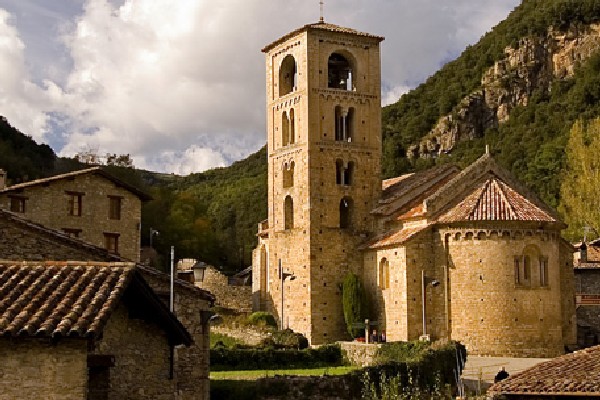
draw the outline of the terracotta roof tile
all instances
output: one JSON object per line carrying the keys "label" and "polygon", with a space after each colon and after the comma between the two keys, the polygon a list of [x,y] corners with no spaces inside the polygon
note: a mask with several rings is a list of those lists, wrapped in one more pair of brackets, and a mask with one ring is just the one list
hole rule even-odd
{"label": "terracotta roof tile", "polygon": [[12,185],[0,190],[0,193],[8,193],[14,191],[19,191],[26,188],[44,184],[47,184],[57,180],[68,179],[87,174],[94,174],[102,176],[111,181],[116,185],[125,189],[132,193],[144,201],[152,200],[151,196],[135,187],[115,177],[98,166],[70,172],[53,176]]}
{"label": "terracotta roof tile", "polygon": [[418,225],[420,226],[407,227],[400,229],[395,230],[391,230],[382,235],[379,236],[368,243],[362,248],[369,249],[373,249],[395,245],[402,244],[415,235],[429,227],[429,225]]}
{"label": "terracotta roof tile", "polygon": [[379,36],[355,30],[355,29],[343,27],[338,25],[322,22],[318,22],[316,23],[308,24],[291,32],[286,34],[263,48],[261,52],[267,52],[279,44],[284,42],[290,38],[302,32],[310,30],[322,30],[332,32],[343,33],[366,37],[374,39],[378,41],[384,40],[384,37]]}
{"label": "terracotta roof tile", "polygon": [[135,271],[134,265],[130,263],[79,263],[69,262],[55,263],[25,262],[21,263],[3,262],[0,266],[0,335],[7,336],[67,337],[97,337],[101,332],[111,313],[123,294]]}
{"label": "terracotta roof tile", "polygon": [[538,364],[531,368],[515,374],[504,380],[495,384],[488,390],[488,394],[495,396],[511,394],[512,395],[563,395],[600,396],[600,346],[596,346],[587,349],[564,355],[543,363]]}
{"label": "terracotta roof tile", "polygon": [[437,221],[444,223],[466,221],[509,221],[513,220],[522,221],[534,221],[557,222],[554,218],[521,195],[495,176],[493,176],[485,181],[485,182],[474,190],[465,199],[441,216]]}

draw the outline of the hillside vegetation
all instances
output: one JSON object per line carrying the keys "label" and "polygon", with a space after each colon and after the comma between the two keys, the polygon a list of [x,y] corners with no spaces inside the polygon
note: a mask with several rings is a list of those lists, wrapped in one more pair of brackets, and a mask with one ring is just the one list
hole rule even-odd
{"label": "hillside vegetation", "polygon": [[[600,21],[600,0],[525,0],[509,16],[476,44],[467,48],[460,57],[446,65],[417,88],[403,96],[398,102],[383,108],[383,176],[387,178],[441,163],[454,162],[464,167],[482,154],[487,143],[497,160],[549,204],[562,210],[573,210],[573,205],[561,205],[560,185],[567,162],[567,153],[573,159],[581,154],[581,145],[576,155],[568,145],[570,129],[581,119],[583,125],[600,115],[600,52],[577,65],[572,76],[552,81],[549,88],[532,88],[527,105],[512,109],[508,121],[487,130],[473,140],[460,142],[449,153],[436,158],[406,158],[407,149],[429,133],[441,117],[455,112],[462,99],[480,88],[484,72],[504,57],[506,46],[517,47],[524,37],[545,36],[549,30],[571,30]],[[266,148],[231,166],[183,177],[154,173],[127,168],[111,167],[113,172],[151,194],[154,199],[143,206],[142,241],[148,245],[150,227],[161,232],[152,241],[161,254],[167,255],[170,246],[175,245],[177,258],[193,257],[234,271],[251,264],[251,252],[256,243],[257,223],[267,217],[267,163]],[[0,168],[8,169],[10,178],[15,181],[43,176],[76,168],[81,165],[72,160],[57,158],[47,145],[38,145],[2,120],[0,124]],[[581,225],[599,226],[596,215],[579,215],[569,238],[577,239]],[[167,265],[164,256],[159,266]],[[568,221],[571,213],[565,213]]]}

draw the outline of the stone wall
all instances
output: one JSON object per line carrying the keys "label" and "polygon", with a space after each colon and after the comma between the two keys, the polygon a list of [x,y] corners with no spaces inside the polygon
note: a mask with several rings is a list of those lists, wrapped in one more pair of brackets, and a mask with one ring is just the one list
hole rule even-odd
{"label": "stone wall", "polygon": [[18,338],[20,339],[0,338],[0,400],[31,399],[64,400],[86,400],[87,378],[87,341],[76,339],[66,339],[53,343],[44,339]]}
{"label": "stone wall", "polygon": [[[177,379],[177,390],[179,394],[178,400],[194,400],[209,399],[210,382],[209,377],[209,353],[210,341],[209,336],[208,311],[211,303],[200,296],[199,289],[182,284],[175,286],[174,304],[175,308],[174,313],[192,337],[193,341],[192,345],[177,347],[175,353],[175,375]],[[164,274],[150,270],[142,271],[144,278],[158,295],[168,304],[169,294],[169,277]]]}
{"label": "stone wall", "polygon": [[242,312],[252,312],[252,286],[237,286],[229,285],[227,276],[221,273],[213,267],[207,267],[204,274],[204,278],[202,282],[195,282],[197,286],[212,293],[215,297],[215,305],[218,306],[231,309]]}
{"label": "stone wall", "polygon": [[[586,327],[589,325],[588,338],[584,337],[578,338],[581,345],[589,345],[600,340],[600,305],[590,305],[582,304],[577,307],[577,321]],[[575,287],[577,295],[600,295],[600,268],[586,269],[580,268],[575,270]]]}
{"label": "stone wall", "polygon": [[[0,208],[10,211],[10,196],[17,195],[25,198],[25,212],[21,215],[27,219],[57,230],[74,229],[80,230],[78,237],[101,248],[105,248],[105,234],[118,234],[118,253],[124,258],[134,261],[139,261],[140,243],[141,200],[129,191],[116,185],[108,179],[93,173],[88,173],[65,179],[55,180],[45,185],[36,185],[23,188],[21,192],[0,193]],[[120,219],[109,219],[110,200],[108,196],[121,197],[121,206]],[[70,215],[70,202],[71,196],[66,192],[81,193],[81,215]]]}
{"label": "stone wall", "polygon": [[381,346],[380,344],[369,344],[357,342],[338,342],[345,357],[349,361],[351,365],[363,366],[370,366],[374,364],[377,352]]}
{"label": "stone wall", "polygon": [[110,375],[109,398],[137,400],[171,400],[175,398],[178,377],[169,380],[170,352],[167,336],[161,328],[155,325],[139,319],[130,319],[126,307],[122,304],[114,310],[103,332],[102,338],[96,345],[91,354],[114,356],[114,366],[110,368]]}
{"label": "stone wall", "polygon": [[61,240],[54,234],[44,234],[42,229],[37,228],[26,223],[20,223],[13,220],[7,214],[0,212],[0,259],[9,260],[27,260],[31,261],[58,260],[99,261],[113,261],[107,253],[103,251],[97,251],[85,247],[66,237]]}

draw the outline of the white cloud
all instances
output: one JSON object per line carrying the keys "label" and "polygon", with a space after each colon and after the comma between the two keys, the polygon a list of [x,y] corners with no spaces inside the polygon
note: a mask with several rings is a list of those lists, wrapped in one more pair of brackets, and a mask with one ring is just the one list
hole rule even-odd
{"label": "white cloud", "polygon": [[[239,159],[262,146],[266,140],[264,108],[264,58],[259,49],[289,31],[318,19],[318,1],[234,0],[221,1],[197,0],[87,0],[69,9],[49,6],[46,0],[9,1],[18,24],[11,26],[6,11],[0,14],[0,112],[20,129],[38,139],[46,139],[65,156],[92,147],[103,153],[127,153],[133,156],[137,166],[178,173],[195,172]],[[325,14],[326,21],[386,36],[382,46],[382,104],[389,104],[437,70],[442,63],[458,55],[467,43],[473,43],[503,17],[520,0],[371,0],[340,0],[326,3]],[[21,26],[22,38],[42,40],[42,32],[53,41],[62,40],[62,52],[56,61],[46,55],[31,57],[14,26]],[[51,9],[55,26],[43,30],[44,10]],[[38,44],[34,48],[55,48]]]}

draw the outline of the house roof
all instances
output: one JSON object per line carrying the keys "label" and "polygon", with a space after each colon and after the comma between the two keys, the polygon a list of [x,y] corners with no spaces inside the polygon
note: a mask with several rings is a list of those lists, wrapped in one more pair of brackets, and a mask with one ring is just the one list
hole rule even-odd
{"label": "house roof", "polygon": [[507,395],[541,395],[558,396],[562,395],[577,396],[600,396],[600,346],[595,346],[573,353],[561,356],[546,362],[541,363],[523,371],[515,374],[504,380],[495,384],[487,390],[488,395],[496,396]]}
{"label": "house roof", "polygon": [[192,344],[191,336],[144,281],[134,264],[130,263],[74,262],[18,262],[5,261],[0,263],[0,335],[12,337],[41,337],[60,338],[65,337],[99,339],[111,315],[120,301],[124,301],[129,308],[136,308],[139,316],[146,320],[151,320],[164,328],[172,344]]}
{"label": "house roof", "polygon": [[421,225],[417,226],[405,227],[401,229],[394,229],[387,232],[379,236],[372,240],[362,247],[364,249],[376,249],[401,244],[405,242],[409,239],[413,237],[417,234],[423,231],[429,227],[429,225]]}
{"label": "house roof", "polygon": [[[76,248],[97,256],[104,260],[114,262],[127,262],[131,261],[110,252],[105,249],[69,235],[61,231],[49,228],[24,218],[17,214],[12,212],[0,209],[0,219],[4,219],[24,228],[35,232],[45,237],[49,240],[60,243],[71,248]],[[185,281],[180,279],[175,279],[175,283],[177,287],[196,292],[199,297],[212,303],[215,301],[215,297],[209,292]],[[170,275],[145,265],[139,264],[135,267],[145,274],[153,276],[164,281],[170,281]],[[22,260],[13,260],[16,261],[24,261]]]}
{"label": "house roof", "polygon": [[331,32],[343,33],[348,34],[372,38],[379,42],[385,39],[383,37],[379,36],[340,26],[333,24],[322,22],[318,22],[305,25],[304,26],[284,35],[284,36],[265,46],[261,51],[266,53],[279,44],[284,42],[302,32],[313,30],[321,30]]}
{"label": "house roof", "polygon": [[440,217],[438,221],[444,223],[467,221],[532,221],[555,222],[557,220],[535,205],[513,189],[498,177],[493,175],[479,185],[468,195],[460,202]]}
{"label": "house roof", "polygon": [[131,185],[115,177],[98,166],[89,168],[62,174],[56,175],[46,178],[39,179],[13,185],[0,190],[0,194],[18,191],[35,186],[44,185],[56,181],[66,179],[72,179],[72,178],[88,174],[93,174],[101,176],[111,181],[116,185],[130,192],[138,197],[143,201],[147,201],[152,199],[151,196]]}

